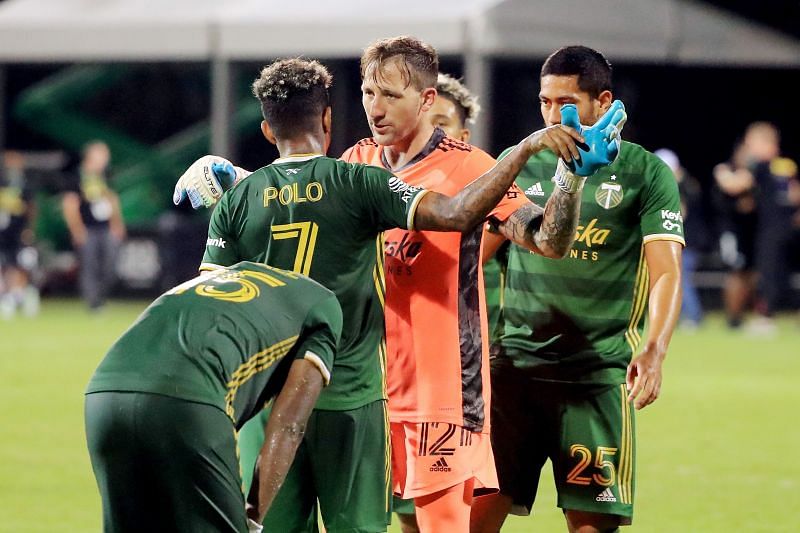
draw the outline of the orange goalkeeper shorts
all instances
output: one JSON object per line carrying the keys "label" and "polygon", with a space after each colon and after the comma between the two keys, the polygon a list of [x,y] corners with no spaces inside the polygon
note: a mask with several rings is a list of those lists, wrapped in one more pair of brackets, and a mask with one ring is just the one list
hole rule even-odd
{"label": "orange goalkeeper shorts", "polygon": [[475,495],[497,492],[498,482],[489,433],[475,433],[455,424],[434,422],[408,423],[391,423],[393,490],[394,494],[406,499],[432,494],[473,478],[475,479]]}

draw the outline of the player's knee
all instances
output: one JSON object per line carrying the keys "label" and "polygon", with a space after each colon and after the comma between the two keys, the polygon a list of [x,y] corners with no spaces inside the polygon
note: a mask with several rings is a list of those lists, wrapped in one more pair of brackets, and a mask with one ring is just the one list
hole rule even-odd
{"label": "player's knee", "polygon": [[620,517],[616,515],[586,512],[581,511],[567,510],[565,515],[570,533],[613,533],[619,531],[620,521]]}

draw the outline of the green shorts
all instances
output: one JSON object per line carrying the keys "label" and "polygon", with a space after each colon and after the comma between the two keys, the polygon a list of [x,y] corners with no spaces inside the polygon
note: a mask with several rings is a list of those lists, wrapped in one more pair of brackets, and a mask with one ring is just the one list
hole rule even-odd
{"label": "green shorts", "polygon": [[413,498],[404,499],[400,497],[395,495],[392,499],[392,509],[394,513],[401,514],[415,514],[415,503]]}
{"label": "green shorts", "polygon": [[88,448],[101,497],[105,532],[176,531],[209,532],[247,532],[245,502],[241,487],[233,424],[223,411],[216,407],[149,393],[123,392],[102,392],[85,395],[85,424]]}
{"label": "green shorts", "polygon": [[[314,410],[308,422],[305,436],[285,481],[264,521],[265,531],[296,532],[316,532],[317,500],[326,530],[331,533],[348,532],[385,532],[389,523],[391,487],[388,435],[388,424],[385,401],[376,401],[354,410],[344,411]],[[246,424],[239,432],[240,456],[245,483],[245,489],[249,489],[255,460],[264,438],[264,426],[269,415],[266,409],[263,413]]]}
{"label": "green shorts", "polygon": [[541,469],[548,458],[552,461],[559,506],[563,509],[618,515],[622,524],[630,524],[633,513],[635,459],[634,417],[624,384],[594,387],[532,380],[502,359],[492,359],[492,441],[501,492],[513,498],[512,514],[528,515],[535,499]]}

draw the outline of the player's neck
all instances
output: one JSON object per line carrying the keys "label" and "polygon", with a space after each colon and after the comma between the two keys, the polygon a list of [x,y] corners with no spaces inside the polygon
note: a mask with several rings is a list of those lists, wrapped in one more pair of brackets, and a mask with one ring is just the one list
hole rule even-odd
{"label": "player's neck", "polygon": [[305,134],[289,139],[279,139],[276,144],[281,158],[289,157],[299,155],[320,154],[324,155],[325,151],[324,146],[324,137],[320,137],[311,133]]}
{"label": "player's neck", "polygon": [[420,124],[414,135],[390,146],[384,146],[384,155],[386,160],[392,169],[399,169],[406,165],[424,149],[434,132],[434,126],[428,121],[423,119]]}

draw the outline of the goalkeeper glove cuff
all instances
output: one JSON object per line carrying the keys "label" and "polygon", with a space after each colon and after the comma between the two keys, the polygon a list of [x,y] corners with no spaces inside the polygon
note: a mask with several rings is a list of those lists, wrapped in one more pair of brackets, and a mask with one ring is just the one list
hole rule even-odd
{"label": "goalkeeper glove cuff", "polygon": [[559,158],[554,179],[555,184],[563,191],[572,194],[576,193],[581,191],[586,180],[586,176],[579,176],[572,173],[565,162]]}

